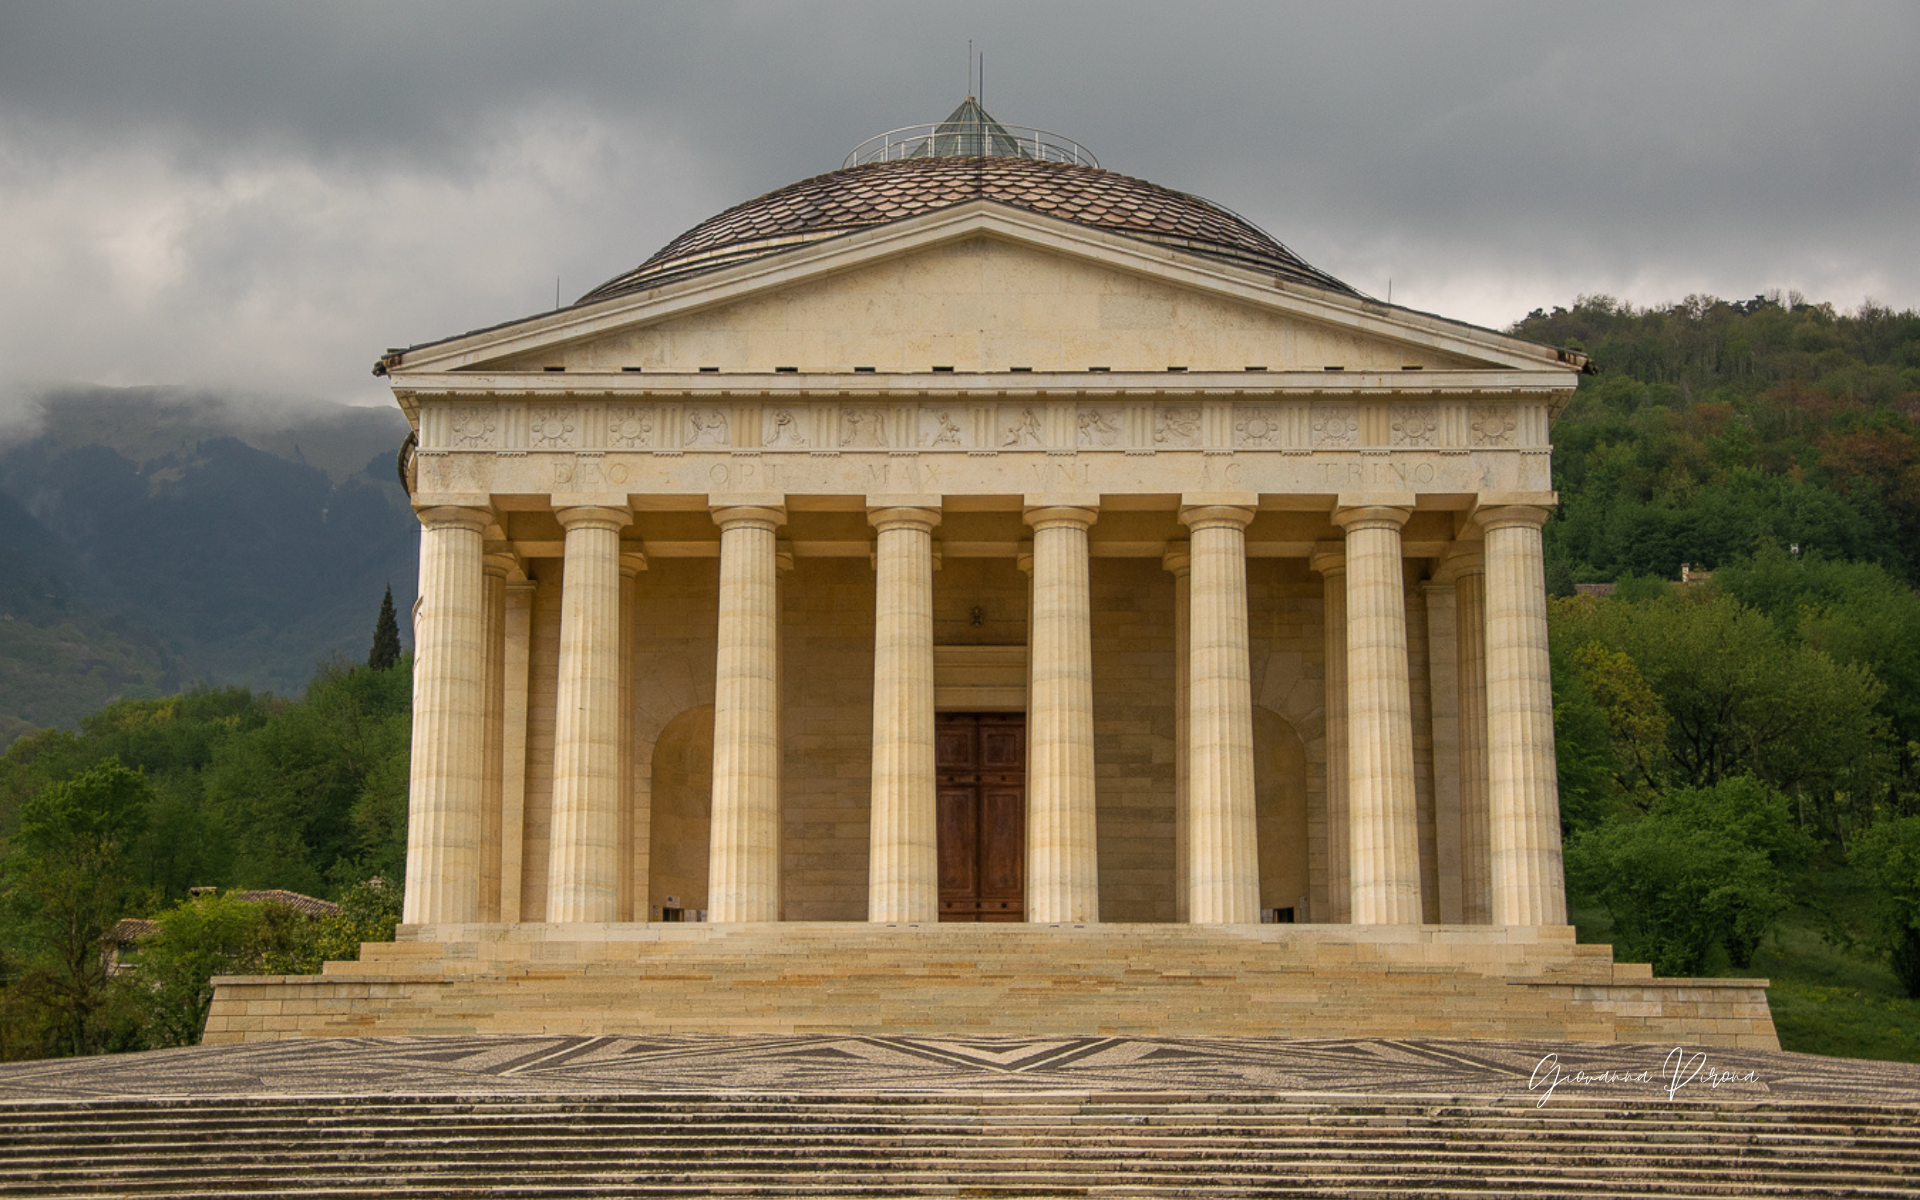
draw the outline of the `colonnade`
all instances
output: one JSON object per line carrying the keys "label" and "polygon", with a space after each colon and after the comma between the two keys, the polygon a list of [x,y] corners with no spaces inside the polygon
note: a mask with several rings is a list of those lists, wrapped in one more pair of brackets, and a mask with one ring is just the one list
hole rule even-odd
{"label": "colonnade", "polygon": [[[1468,923],[1565,924],[1540,531],[1546,509],[1512,504],[1477,511],[1482,540],[1460,542],[1441,568],[1457,593],[1462,912]],[[1410,507],[1359,503],[1334,510],[1343,539],[1317,546],[1310,563],[1325,581],[1328,895],[1333,923],[1416,924],[1422,917],[1402,535]],[[441,506],[423,511],[405,921],[415,924],[480,921],[484,894],[504,891],[498,873],[483,881],[486,821],[498,821],[505,782],[481,747],[503,673],[526,675],[525,650],[502,652],[503,625],[525,624],[525,605],[509,605],[505,566],[483,555],[484,510]],[[1256,510],[1237,504],[1190,504],[1179,510],[1188,535],[1163,557],[1176,588],[1176,917],[1195,924],[1251,923],[1260,920],[1245,532]],[[556,512],[565,534],[547,920],[619,921],[628,762],[633,571],[619,550],[625,510],[580,506]],[[1089,557],[1092,505],[1031,506],[1026,917],[1041,924],[1099,921]],[[777,921],[780,891],[780,774],[777,504],[719,507],[720,566],[708,919],[717,923]],[[932,536],[942,514],[932,505],[884,505],[868,512],[876,534],[876,625],[868,919],[879,923],[938,920],[934,728]]]}

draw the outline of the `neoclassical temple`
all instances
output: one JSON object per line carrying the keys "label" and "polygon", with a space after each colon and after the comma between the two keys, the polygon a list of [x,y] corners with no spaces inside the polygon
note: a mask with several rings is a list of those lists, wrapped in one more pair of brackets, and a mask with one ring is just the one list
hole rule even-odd
{"label": "neoclassical temple", "polygon": [[378,364],[415,429],[402,465],[422,525],[407,882],[401,937],[309,977],[220,980],[206,1040],[439,1033],[851,1032],[1531,1037],[1777,1046],[1761,980],[1664,980],[1573,938],[1563,894],[1540,534],[1551,507],[1548,428],[1587,365],[1581,356],[1366,298],[1220,205],[1101,168],[1074,142],[997,123],[970,100],[944,122],[873,138],[836,169],[722,212],[562,310],[387,354]]}
{"label": "neoclassical temple", "polygon": [[876,139],[844,167],[718,214],[563,310],[386,355],[379,364],[418,435],[409,475],[422,530],[406,921],[440,924],[800,920],[1564,925],[1540,529],[1550,510],[1548,426],[1584,366],[1580,356],[1366,298],[1219,205],[1102,169],[1077,145],[1000,125],[970,102],[939,127]]}

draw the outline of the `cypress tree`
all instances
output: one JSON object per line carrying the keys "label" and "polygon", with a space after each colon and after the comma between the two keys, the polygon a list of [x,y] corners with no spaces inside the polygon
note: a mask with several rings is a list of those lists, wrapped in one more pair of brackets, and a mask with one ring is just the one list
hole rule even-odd
{"label": "cypress tree", "polygon": [[376,670],[383,670],[393,667],[398,660],[401,650],[396,614],[390,584],[386,588],[380,608],[367,665]]}

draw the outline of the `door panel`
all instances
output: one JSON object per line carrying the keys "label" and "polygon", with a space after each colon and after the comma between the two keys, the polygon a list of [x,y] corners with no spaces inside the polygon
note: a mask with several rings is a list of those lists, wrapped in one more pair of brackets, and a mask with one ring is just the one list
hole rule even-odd
{"label": "door panel", "polygon": [[1024,717],[1019,714],[941,714],[937,715],[936,733],[940,903],[942,921],[1024,921]]}

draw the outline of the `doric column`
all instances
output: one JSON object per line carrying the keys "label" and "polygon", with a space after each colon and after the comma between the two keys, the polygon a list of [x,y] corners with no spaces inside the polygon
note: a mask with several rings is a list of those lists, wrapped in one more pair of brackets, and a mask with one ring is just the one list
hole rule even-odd
{"label": "doric column", "polygon": [[1175,816],[1174,899],[1175,921],[1183,923],[1190,921],[1188,858],[1189,819],[1188,812],[1190,757],[1190,701],[1191,545],[1187,539],[1168,541],[1163,554],[1163,567],[1174,576],[1174,719],[1175,731],[1174,762]]}
{"label": "doric column", "polygon": [[1541,528],[1548,516],[1546,508],[1529,504],[1481,508],[1477,518],[1486,531],[1486,676],[1489,761],[1489,795],[1493,923],[1501,925],[1564,925],[1566,919],[1557,789]]}
{"label": "doric column", "polygon": [[769,922],[778,920],[780,855],[778,664],[778,622],[775,532],[785,520],[784,506],[732,506],[715,508],[714,518],[722,531],[708,906],[711,922]]}
{"label": "doric column", "polygon": [[1462,920],[1470,925],[1492,923],[1492,904],[1488,754],[1485,559],[1478,545],[1449,554],[1446,565],[1456,584],[1457,626]]}
{"label": "doric column", "polygon": [[1350,778],[1349,787],[1353,922],[1360,924],[1419,924],[1422,917],[1412,739],[1411,702],[1400,530],[1412,513],[1410,508],[1385,504],[1337,508],[1333,519],[1346,530]]}
{"label": "doric column", "polygon": [[619,559],[618,664],[619,710],[618,745],[619,777],[619,819],[616,840],[619,866],[616,920],[626,922],[645,919],[649,911],[644,890],[644,880],[639,877],[640,848],[637,828],[636,777],[634,758],[634,628],[639,591],[639,574],[648,568],[646,558],[636,543],[622,546]]}
{"label": "doric column", "polygon": [[1029,921],[1045,923],[1095,922],[1099,916],[1092,701],[1088,532],[1098,513],[1092,507],[1044,506],[1027,508],[1026,520],[1034,529],[1033,622],[1031,633],[1030,770],[1028,790],[1026,901]]}
{"label": "doric column", "polygon": [[1255,514],[1253,508],[1229,505],[1194,505],[1182,507],[1179,519],[1189,527],[1191,550],[1189,685],[1188,881],[1190,922],[1251,924],[1259,922],[1259,864],[1255,810],[1250,663],[1244,530]]}
{"label": "doric column", "polygon": [[1310,557],[1311,568],[1323,576],[1324,678],[1324,739],[1326,758],[1326,836],[1328,912],[1324,921],[1343,925],[1352,921],[1352,890],[1349,793],[1350,765],[1348,718],[1346,560],[1344,543],[1319,543]]}
{"label": "doric column", "polygon": [[1462,871],[1459,772],[1457,613],[1456,584],[1444,570],[1418,586],[1426,615],[1428,695],[1431,756],[1431,780],[1436,876],[1429,890],[1437,893],[1437,920],[1445,925],[1462,923]]}
{"label": "doric column", "polygon": [[875,507],[868,514],[877,532],[877,563],[868,919],[873,922],[936,922],[939,916],[935,778],[932,583],[932,530],[941,517],[937,509],[922,507]]}
{"label": "doric column", "polygon": [[506,578],[519,564],[513,553],[489,551],[483,555],[483,612],[484,684],[483,784],[479,831],[478,862],[480,886],[479,920],[487,923],[501,920],[502,875],[501,871],[502,799],[504,775],[505,659]]}
{"label": "doric column", "polygon": [[490,518],[486,510],[438,506],[418,513],[422,524],[419,585],[421,604],[416,623],[407,872],[402,918],[407,924],[475,922],[479,919],[480,876],[478,854],[484,786],[485,685],[483,532]]}
{"label": "doric column", "polygon": [[531,580],[519,579],[506,582],[504,620],[501,821],[500,876],[500,921],[514,924],[522,918],[524,807],[527,764],[526,746],[532,601],[535,585]]}
{"label": "doric column", "polygon": [[563,508],[555,513],[565,532],[555,736],[547,920],[554,923],[607,922],[617,920],[619,900],[621,780],[619,727],[624,715],[620,702],[620,598],[619,535],[632,516],[624,510],[586,506]]}

